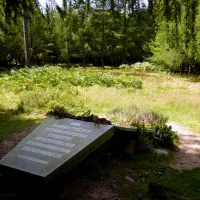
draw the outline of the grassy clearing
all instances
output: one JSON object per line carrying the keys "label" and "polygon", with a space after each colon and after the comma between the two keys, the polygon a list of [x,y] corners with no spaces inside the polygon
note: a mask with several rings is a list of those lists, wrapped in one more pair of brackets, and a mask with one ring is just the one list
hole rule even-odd
{"label": "grassy clearing", "polygon": [[[122,73],[127,75],[136,77],[138,79],[143,82],[143,87],[141,90],[137,90],[130,88],[120,90],[116,90],[112,88],[107,88],[105,91],[102,87],[91,88],[87,90],[86,94],[88,99],[90,99],[90,105],[95,104],[95,111],[101,113],[103,106],[103,112],[106,113],[115,108],[122,108],[131,112],[130,107],[134,105],[140,108],[159,113],[169,118],[169,120],[177,122],[189,127],[193,130],[200,133],[200,123],[199,125],[200,117],[199,113],[200,111],[200,82],[191,82],[189,77],[183,77],[165,74],[163,73],[135,73],[128,70],[112,70],[113,73],[118,74]],[[116,118],[120,118],[120,120],[127,120],[125,116],[121,113],[114,117],[111,113],[110,117],[114,119]],[[97,90],[98,96],[94,95]]]}
{"label": "grassy clearing", "polygon": [[200,132],[200,103],[199,99],[200,93],[200,83],[188,77],[182,77],[161,73],[152,73],[136,72],[132,70],[120,69],[115,69],[109,68],[105,70],[101,70],[94,68],[83,69],[79,68],[75,69],[66,69],[58,67],[46,67],[39,68],[16,70],[12,71],[8,74],[0,74],[0,89],[1,93],[0,100],[0,107],[2,115],[9,115],[8,119],[17,118],[26,119],[23,126],[20,123],[13,128],[6,128],[5,117],[1,118],[1,138],[10,134],[16,130],[23,130],[19,127],[25,127],[30,125],[27,120],[37,119],[41,120],[45,118],[45,113],[50,109],[57,106],[64,106],[70,113],[79,114],[89,110],[93,113],[99,115],[106,115],[113,121],[125,124],[129,124],[131,120],[130,117],[136,105],[139,108],[159,113],[167,117],[171,120],[182,124],[188,126],[195,131]]}
{"label": "grassy clearing", "polygon": [[[131,70],[121,69],[112,69],[100,70],[95,68],[81,69],[80,68],[71,70],[53,67],[49,68],[27,69],[19,71],[14,71],[8,75],[0,74],[0,141],[12,133],[18,132],[43,120],[50,109],[59,106],[65,107],[70,112],[74,114],[81,114],[89,110],[95,114],[108,116],[113,122],[117,122],[123,124],[131,124],[138,108],[141,110],[146,110],[161,114],[176,122],[183,124],[200,133],[200,103],[199,99],[200,93],[200,82],[196,82],[190,77],[182,77],[161,73],[155,73],[135,72]],[[120,187],[126,194],[126,199],[151,199],[169,199],[192,199],[196,200],[199,199],[200,169],[179,172],[166,166],[171,158],[161,158],[152,153],[135,153],[133,160],[124,160],[117,158],[108,163],[108,168],[115,171],[117,182]],[[134,183],[125,180],[125,176],[130,176],[134,178]],[[155,196],[154,188],[159,196]]]}

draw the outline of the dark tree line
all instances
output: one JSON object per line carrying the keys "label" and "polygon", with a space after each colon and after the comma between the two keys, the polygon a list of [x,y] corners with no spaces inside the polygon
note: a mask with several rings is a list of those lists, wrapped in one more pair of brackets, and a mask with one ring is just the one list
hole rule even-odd
{"label": "dark tree line", "polygon": [[65,63],[69,65],[76,63],[82,66],[90,64],[104,67],[104,65],[118,65],[128,63],[132,63],[148,59],[162,66],[167,70],[185,72],[191,73],[200,71],[199,65],[200,59],[200,36],[199,32],[200,4],[198,0],[148,0],[148,5],[142,0],[63,0],[63,4],[60,8],[54,1],[50,0],[43,9],[37,0],[4,0],[0,2],[0,10],[2,14],[0,17],[0,61],[1,65],[5,65],[9,63],[24,64],[24,47],[23,38],[24,28],[22,24],[22,19],[24,16],[22,10],[26,11],[26,18],[28,21],[28,43],[32,64],[59,63]]}
{"label": "dark tree line", "polygon": [[200,23],[200,2],[197,0],[164,0],[160,1],[156,0],[154,2],[154,17],[156,21],[157,28],[156,32],[156,36],[151,45],[151,49],[153,54],[152,61],[162,65],[168,70],[175,71],[193,73],[200,73],[200,45],[199,47],[200,39],[200,35],[199,31]]}
{"label": "dark tree line", "polygon": [[[23,27],[21,21],[23,8],[28,13],[29,47],[31,58],[33,64],[56,63],[60,62],[69,64],[78,63],[84,66],[91,63],[98,66],[111,65],[118,65],[122,63],[127,63],[141,61],[150,54],[145,45],[150,41],[153,29],[152,28],[150,18],[151,13],[147,9],[146,5],[138,0],[125,0],[121,1],[109,0],[96,0],[91,3],[89,0],[67,0],[63,0],[62,8],[55,4],[47,3],[46,7],[42,10],[37,1],[25,1],[27,3],[20,3],[24,1],[16,1],[16,4],[10,4],[11,0],[7,0],[7,5],[0,4],[1,8],[5,11],[0,20],[4,27],[1,29],[0,44],[0,49],[4,52],[0,58],[0,62],[5,64],[10,62],[23,63],[24,58],[23,47]],[[12,17],[14,20],[8,20]]]}

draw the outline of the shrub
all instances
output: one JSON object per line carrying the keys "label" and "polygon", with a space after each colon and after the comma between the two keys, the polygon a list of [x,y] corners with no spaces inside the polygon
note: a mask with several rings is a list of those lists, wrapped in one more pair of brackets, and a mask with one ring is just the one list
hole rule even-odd
{"label": "shrub", "polygon": [[154,124],[153,123],[152,129],[153,141],[154,144],[161,147],[172,148],[176,145],[177,141],[178,138],[176,133],[173,131],[171,126],[166,125],[166,123],[161,121],[162,122],[158,122]]}
{"label": "shrub", "polygon": [[80,69],[68,69],[57,67],[43,66],[45,67],[34,67],[30,69],[29,68],[25,68],[18,70],[11,70],[10,74],[6,73],[0,75],[0,80],[1,86],[10,90],[19,92],[25,90],[32,90],[36,88],[47,88],[58,87],[67,84],[74,86],[79,86],[86,87],[95,85],[99,85],[107,87],[136,88],[142,88],[142,83],[138,80],[132,77],[133,76],[123,75],[115,76],[110,73],[104,73],[97,71],[90,71],[88,74],[88,70]]}
{"label": "shrub", "polygon": [[138,127],[138,132],[137,134],[140,147],[162,147],[172,149],[178,144],[178,137],[176,133],[177,132],[172,131],[172,127],[167,125],[166,122],[167,122],[167,118],[157,113],[153,112],[142,111],[136,107],[132,107],[129,111],[129,121],[130,125]]}
{"label": "shrub", "polygon": [[124,69],[138,71],[146,72],[157,71],[159,70],[159,67],[149,62],[137,62],[137,63],[129,65],[127,64],[123,64],[119,66],[120,69]]}
{"label": "shrub", "polygon": [[69,85],[64,88],[50,88],[48,89],[38,88],[34,90],[30,91],[21,92],[20,94],[20,98],[23,104],[23,107],[26,112],[38,111],[41,110],[44,112],[48,111],[52,108],[59,106],[64,107],[70,112],[73,113],[77,113],[81,112],[86,109],[87,109],[83,98],[79,95],[78,91],[75,87],[71,86],[71,88]]}

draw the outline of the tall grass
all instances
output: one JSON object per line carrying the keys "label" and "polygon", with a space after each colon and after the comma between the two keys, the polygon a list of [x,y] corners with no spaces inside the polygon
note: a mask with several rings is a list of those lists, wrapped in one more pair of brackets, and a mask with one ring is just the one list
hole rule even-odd
{"label": "tall grass", "polygon": [[199,125],[200,117],[200,82],[190,82],[190,77],[187,78],[179,76],[174,75],[170,75],[163,73],[133,73],[129,71],[119,70],[115,70],[114,73],[125,73],[138,79],[143,82],[143,87],[141,90],[137,90],[129,88],[119,90],[114,88],[103,88],[98,86],[89,88],[85,92],[85,99],[89,99],[89,105],[95,112],[103,114],[107,113],[111,119],[114,119],[122,121],[127,122],[127,117],[121,113],[116,114],[118,115],[108,114],[113,110],[119,108],[131,112],[130,107],[134,105],[143,110],[145,109],[151,111],[162,114],[171,120],[182,124],[189,127],[195,131],[200,133],[200,123]]}
{"label": "tall grass", "polygon": [[[105,115],[110,118],[113,122],[117,122],[123,124],[129,124],[129,114],[133,105],[143,110],[147,110],[159,113],[173,121],[180,123],[189,127],[195,131],[200,132],[200,99],[200,82],[191,82],[189,77],[182,77],[161,73],[152,73],[136,72],[132,70],[122,69],[110,69],[104,70],[94,69],[66,69],[58,67],[45,67],[37,68],[16,70],[12,71],[8,74],[0,74],[0,112],[4,115],[12,110],[11,116],[22,116],[28,119],[31,118],[44,119],[47,112],[53,107],[58,105],[64,107],[70,112],[74,114],[80,114],[89,110],[93,113],[99,115]],[[4,125],[0,125],[1,130],[0,134],[3,134]],[[15,132],[15,127],[9,133]]]}

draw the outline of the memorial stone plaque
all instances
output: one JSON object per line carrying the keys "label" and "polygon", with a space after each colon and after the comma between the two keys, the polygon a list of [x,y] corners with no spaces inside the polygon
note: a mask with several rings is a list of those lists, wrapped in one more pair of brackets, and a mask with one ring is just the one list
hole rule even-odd
{"label": "memorial stone plaque", "polygon": [[45,180],[46,185],[55,178],[59,177],[90,154],[114,135],[113,127],[110,125],[105,125],[71,119],[63,118],[65,119],[56,119],[52,117],[48,119],[41,124],[22,141],[10,152],[0,161],[0,167],[5,170],[9,171],[10,170],[18,171],[26,173],[37,176]]}

